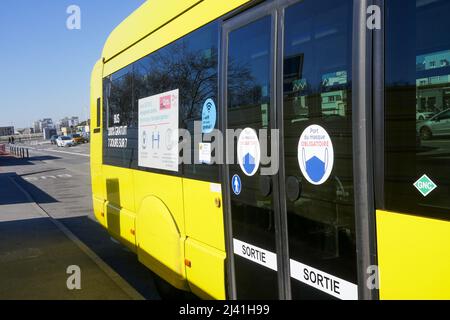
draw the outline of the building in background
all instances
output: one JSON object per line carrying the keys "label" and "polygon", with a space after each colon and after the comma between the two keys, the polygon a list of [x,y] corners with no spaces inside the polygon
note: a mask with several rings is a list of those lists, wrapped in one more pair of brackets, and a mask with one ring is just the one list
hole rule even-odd
{"label": "building in background", "polygon": [[33,133],[39,133],[40,131],[40,121],[38,120],[39,121],[34,121],[32,126],[33,130]]}
{"label": "building in background", "polygon": [[0,127],[0,136],[11,136],[15,134],[15,131],[14,126],[9,126],[7,127]]}
{"label": "building in background", "polygon": [[46,128],[54,129],[52,128],[54,128],[54,124],[51,118],[46,118],[41,121],[41,126],[40,128],[42,133]]}
{"label": "building in background", "polygon": [[74,117],[66,117],[60,120],[58,124],[58,127],[60,128],[67,127],[65,128],[70,128],[78,126],[80,122],[78,117],[72,116]]}
{"label": "building in background", "polygon": [[34,133],[42,133],[47,128],[54,129],[55,127],[55,126],[52,119],[50,118],[44,118],[44,119],[36,121],[33,124]]}

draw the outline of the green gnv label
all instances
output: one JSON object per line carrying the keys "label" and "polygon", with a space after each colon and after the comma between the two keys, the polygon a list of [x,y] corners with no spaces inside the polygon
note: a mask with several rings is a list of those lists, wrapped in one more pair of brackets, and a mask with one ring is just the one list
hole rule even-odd
{"label": "green gnv label", "polygon": [[431,192],[437,188],[437,186],[427,175],[423,175],[419,180],[414,183],[414,185],[419,192],[425,197],[429,195]]}

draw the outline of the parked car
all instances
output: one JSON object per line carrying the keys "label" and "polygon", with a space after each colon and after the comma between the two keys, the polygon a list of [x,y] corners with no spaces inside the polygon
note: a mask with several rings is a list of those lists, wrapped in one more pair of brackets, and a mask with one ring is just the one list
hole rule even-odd
{"label": "parked car", "polygon": [[61,136],[57,138],[56,143],[58,147],[71,147],[75,144],[72,138],[68,136]]}
{"label": "parked car", "polygon": [[428,120],[418,123],[417,127],[419,133],[422,140],[428,140],[433,137],[440,136],[450,136],[450,108],[437,114]]}
{"label": "parked car", "polygon": [[90,141],[90,133],[83,133],[82,135],[85,139],[88,144]]}
{"label": "parked car", "polygon": [[55,135],[51,136],[50,140],[51,144],[55,144],[56,146],[56,140],[57,140],[59,136],[58,135]]}
{"label": "parked car", "polygon": [[424,121],[429,119],[436,114],[434,113],[436,112],[417,112],[416,115],[416,120],[419,121]]}
{"label": "parked car", "polygon": [[73,141],[75,144],[79,144],[89,142],[86,139],[86,138],[79,134],[73,134],[69,135],[69,136]]}

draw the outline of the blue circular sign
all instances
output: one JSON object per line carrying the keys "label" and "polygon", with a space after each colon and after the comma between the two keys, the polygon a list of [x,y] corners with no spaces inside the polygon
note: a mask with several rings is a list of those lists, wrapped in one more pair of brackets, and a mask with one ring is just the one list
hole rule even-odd
{"label": "blue circular sign", "polygon": [[216,123],[217,117],[217,113],[216,106],[213,100],[211,99],[207,99],[204,104],[203,106],[202,115],[202,133],[206,134],[210,133],[214,130]]}
{"label": "blue circular sign", "polygon": [[234,175],[231,180],[232,189],[235,195],[240,195],[241,191],[242,191],[242,184],[241,179],[238,175]]}

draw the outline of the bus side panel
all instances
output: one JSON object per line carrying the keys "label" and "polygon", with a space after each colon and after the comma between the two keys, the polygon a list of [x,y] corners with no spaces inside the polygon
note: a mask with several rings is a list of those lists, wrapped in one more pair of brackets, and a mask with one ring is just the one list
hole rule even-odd
{"label": "bus side panel", "polygon": [[213,183],[187,179],[183,179],[184,200],[186,227],[186,235],[204,244],[215,248],[221,251],[225,251],[225,242],[221,185]]}
{"label": "bus side panel", "polygon": [[217,299],[225,299],[225,283],[224,262],[226,257],[225,248],[225,242],[221,186],[222,185],[213,183],[206,182],[187,179],[183,179],[186,232],[188,239],[186,242],[186,258],[191,262],[191,266],[186,269],[189,284],[193,292],[199,296],[204,298],[213,297]]}
{"label": "bus side panel", "polygon": [[206,299],[212,299],[226,300],[225,270],[225,263],[226,255],[224,251],[220,251],[211,247],[205,245],[193,239],[189,238],[186,241],[186,257],[190,262],[190,266],[186,267],[186,272],[190,288],[192,292],[201,298]]}
{"label": "bus side panel", "polygon": [[105,203],[106,207],[105,210],[107,218],[106,217],[107,222],[108,230],[111,235],[129,248],[132,252],[136,252],[135,224],[135,214],[124,209],[117,208],[112,204],[108,202]]}
{"label": "bus side panel", "polygon": [[[91,122],[90,129],[90,146],[91,184],[92,188],[94,213],[98,221],[106,228],[106,216],[104,210],[106,188],[103,182],[102,169],[102,133],[101,129],[102,119],[102,83],[103,63],[100,61],[96,63],[92,72],[91,80],[90,113]],[[99,128],[96,124],[100,124]]]}
{"label": "bus side panel", "polygon": [[177,177],[134,171],[134,178],[136,190],[136,201],[137,207],[136,230],[137,250],[139,261],[145,265],[158,275],[177,288],[187,290],[187,285],[184,264],[184,251],[185,233],[182,194],[182,179]]}
{"label": "bus side panel", "polygon": [[380,284],[380,299],[388,300],[395,299],[421,299],[450,299],[450,222],[388,212],[377,211],[377,220],[378,253]]}

